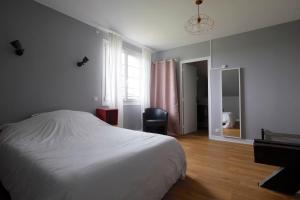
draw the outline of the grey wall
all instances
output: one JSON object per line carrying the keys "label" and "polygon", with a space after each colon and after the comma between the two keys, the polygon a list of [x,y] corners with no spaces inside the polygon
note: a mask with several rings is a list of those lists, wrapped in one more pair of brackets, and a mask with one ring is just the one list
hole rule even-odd
{"label": "grey wall", "polygon": [[[43,6],[31,0],[2,0],[0,8],[0,22],[1,26],[0,37],[0,58],[1,62],[0,69],[0,124],[21,120],[29,116],[34,113],[50,111],[58,109],[68,109],[86,111],[94,113],[96,108],[101,105],[102,40],[104,35],[103,33],[96,34],[96,29],[62,14],[49,8]],[[124,126],[128,128],[140,128],[140,111],[133,107],[124,108]],[[20,40],[25,50],[24,56],[20,57],[15,55],[9,42],[16,39]],[[80,68],[76,67],[76,62],[82,59],[86,55],[90,60],[84,67]],[[125,43],[124,47],[139,50],[135,46]],[[136,120],[138,124],[132,125],[131,119]],[[100,101],[94,101],[94,97],[98,97]]]}
{"label": "grey wall", "polygon": [[141,130],[142,128],[141,111],[141,106],[139,105],[124,105],[124,111],[123,109],[124,115],[124,119],[123,124],[124,122],[124,128],[126,128],[136,130]]}
{"label": "grey wall", "polygon": [[226,70],[222,71],[222,96],[239,96],[239,71],[237,70]]}
{"label": "grey wall", "polygon": [[222,100],[222,104],[223,112],[232,112],[235,119],[240,119],[240,115],[239,102],[239,96],[223,96]]}
{"label": "grey wall", "polygon": [[[242,89],[244,92],[243,98],[244,128],[244,137],[251,139],[259,137],[260,128],[272,129],[273,131],[295,133],[300,134],[299,114],[300,110],[299,101],[300,103],[300,81],[299,77],[300,73],[300,58],[299,54],[300,50],[300,21],[290,23],[251,32],[230,37],[214,40],[212,44],[213,66],[218,66],[226,64],[232,67],[242,67],[242,81],[243,79]],[[218,121],[217,115],[214,120]],[[218,90],[213,91],[217,94]]]}
{"label": "grey wall", "polygon": [[[281,25],[214,40],[212,42],[212,67],[219,67],[224,64],[230,67],[242,67],[242,75],[243,105],[242,107],[244,127],[243,137],[249,139],[260,137],[260,128],[266,128],[274,131],[283,132],[296,133],[300,134],[299,114],[300,110],[299,101],[300,103],[300,54],[300,21],[297,21]],[[209,46],[203,43],[179,48],[164,52],[159,52],[155,54],[154,59],[158,59],[176,57],[182,59],[188,59],[208,56]],[[216,129],[220,128],[221,120],[221,110],[220,103],[221,99],[220,76],[220,70],[211,70],[212,112],[212,126],[213,134],[217,134]]]}
{"label": "grey wall", "polygon": [[[91,27],[43,6],[30,0],[2,0],[0,10],[0,22],[1,26],[0,37],[0,58],[1,62],[0,71],[0,90],[1,94],[0,103],[0,124],[14,121],[22,119],[33,113],[48,111],[56,109],[70,109],[94,112],[95,108],[101,104],[93,100],[93,96],[101,97],[101,76],[102,54],[101,50],[102,34],[97,34],[95,29]],[[20,40],[25,50],[24,55],[20,57],[15,55],[9,42],[16,39]],[[83,58],[86,55],[90,60],[83,68],[76,68],[76,62]]]}

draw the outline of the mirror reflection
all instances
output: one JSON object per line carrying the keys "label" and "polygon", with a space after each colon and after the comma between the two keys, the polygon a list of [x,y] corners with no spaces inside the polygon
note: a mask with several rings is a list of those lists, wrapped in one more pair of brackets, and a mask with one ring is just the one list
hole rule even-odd
{"label": "mirror reflection", "polygon": [[232,137],[241,138],[241,118],[240,99],[241,101],[240,92],[240,69],[225,69],[227,70],[222,70],[222,118],[223,136],[228,137]]}

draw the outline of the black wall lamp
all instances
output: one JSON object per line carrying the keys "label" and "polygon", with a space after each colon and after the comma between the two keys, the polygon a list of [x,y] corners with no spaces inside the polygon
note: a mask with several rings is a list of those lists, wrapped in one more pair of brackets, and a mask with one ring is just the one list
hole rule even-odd
{"label": "black wall lamp", "polygon": [[80,67],[81,67],[89,61],[90,60],[86,57],[84,57],[82,61],[78,62],[77,61],[77,66]]}
{"label": "black wall lamp", "polygon": [[9,43],[15,48],[15,54],[19,56],[22,56],[24,52],[24,49],[23,49],[21,44],[19,40],[16,40]]}

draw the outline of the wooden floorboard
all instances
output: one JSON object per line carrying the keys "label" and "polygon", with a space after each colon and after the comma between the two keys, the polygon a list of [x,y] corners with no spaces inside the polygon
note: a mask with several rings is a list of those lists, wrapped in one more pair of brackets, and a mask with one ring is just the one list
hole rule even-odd
{"label": "wooden floorboard", "polygon": [[175,184],[165,197],[164,200],[234,200],[281,200],[300,199],[296,196],[292,197],[277,193],[271,191],[258,186],[258,182],[271,174],[277,168],[275,167],[254,163],[253,154],[253,146],[249,145],[221,142],[208,140],[207,134],[205,135],[192,135],[179,137],[178,139],[182,145],[185,151],[187,159],[187,175],[186,179]]}

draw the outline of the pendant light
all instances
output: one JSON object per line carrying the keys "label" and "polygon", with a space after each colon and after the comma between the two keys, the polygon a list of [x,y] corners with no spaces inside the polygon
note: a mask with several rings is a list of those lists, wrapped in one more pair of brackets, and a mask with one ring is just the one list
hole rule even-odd
{"label": "pendant light", "polygon": [[214,21],[208,15],[200,13],[200,6],[203,2],[203,0],[195,0],[195,3],[198,7],[198,15],[194,16],[193,16],[186,22],[185,26],[185,30],[191,34],[196,35],[198,35],[202,33],[205,33],[213,29],[214,27]]}

